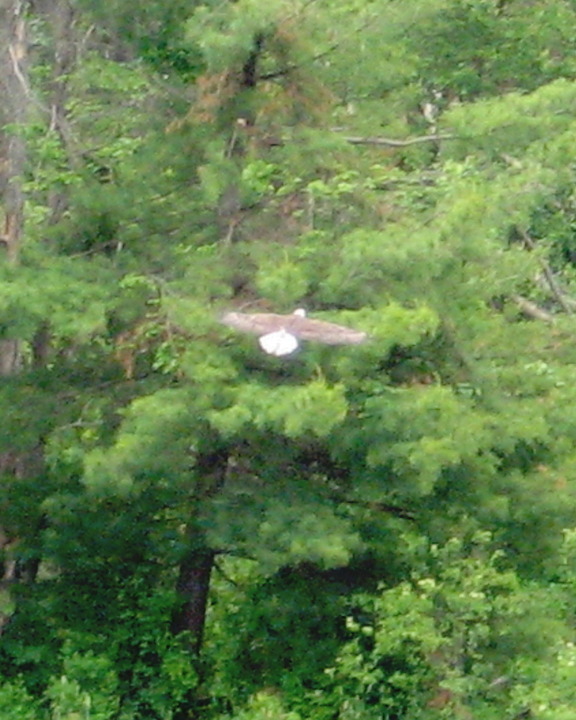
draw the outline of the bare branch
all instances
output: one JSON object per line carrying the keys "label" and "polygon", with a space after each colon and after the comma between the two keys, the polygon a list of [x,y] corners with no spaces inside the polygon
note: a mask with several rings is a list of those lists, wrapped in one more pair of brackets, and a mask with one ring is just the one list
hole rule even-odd
{"label": "bare branch", "polygon": [[[549,264],[544,259],[540,258],[540,264],[542,268],[544,277],[549,288],[557,301],[566,313],[572,314],[574,301],[570,301],[562,291],[556,280],[555,276]],[[517,228],[523,240],[525,247],[532,251],[536,249],[536,244],[527,232],[521,228]]]}
{"label": "bare branch", "polygon": [[227,582],[236,588],[241,587],[239,583],[235,581],[232,577],[225,572],[221,564],[216,561],[214,563],[214,567],[224,579]]}
{"label": "bare branch", "polygon": [[22,87],[26,96],[30,97],[31,95],[29,86],[26,79],[23,74],[21,70],[19,61],[15,50],[13,44],[8,44],[8,50],[12,63],[14,75],[18,80]]}
{"label": "bare branch", "polygon": [[387,513],[403,519],[411,520],[415,520],[416,518],[415,514],[410,510],[399,506],[380,501],[366,501],[342,497],[333,493],[330,497],[333,501],[346,505],[353,505],[361,507],[368,510]]}
{"label": "bare branch", "polygon": [[513,299],[524,314],[534,319],[549,323],[553,323],[554,319],[553,315],[526,298],[519,295],[514,295]]}
{"label": "bare branch", "polygon": [[455,135],[448,133],[441,133],[415,137],[404,140],[400,140],[382,137],[372,137],[350,136],[343,137],[345,141],[351,144],[358,145],[376,145],[394,147],[405,147],[417,144],[431,142],[437,142],[443,140],[456,139]]}

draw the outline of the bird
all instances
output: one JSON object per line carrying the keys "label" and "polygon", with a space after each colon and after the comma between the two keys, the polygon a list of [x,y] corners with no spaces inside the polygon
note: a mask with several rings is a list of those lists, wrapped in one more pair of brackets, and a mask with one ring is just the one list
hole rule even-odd
{"label": "bird", "polygon": [[298,308],[291,314],[259,313],[249,314],[237,312],[228,312],[222,316],[221,322],[226,325],[242,332],[258,335],[260,347],[267,353],[278,357],[291,354],[298,348],[300,340],[310,340],[329,345],[345,345],[360,344],[366,341],[368,335],[364,332],[337,324],[309,318],[303,308]]}

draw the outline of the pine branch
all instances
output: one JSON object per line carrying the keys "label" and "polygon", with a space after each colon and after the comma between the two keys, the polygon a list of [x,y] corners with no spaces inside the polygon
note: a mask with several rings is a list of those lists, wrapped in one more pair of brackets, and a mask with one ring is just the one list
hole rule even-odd
{"label": "pine branch", "polygon": [[[354,35],[361,33],[365,29],[374,21],[374,15],[370,15],[359,27],[355,28],[347,35],[343,39],[333,43],[329,47],[318,53],[298,63],[292,63],[281,69],[273,71],[260,75],[259,80],[270,80],[285,76],[306,66],[315,63],[339,49],[343,41]],[[309,0],[308,4],[313,4],[314,0]]]}
{"label": "pine branch", "polygon": [[329,55],[338,49],[341,43],[337,42],[327,48],[323,51],[315,55],[300,63],[293,63],[281,69],[262,74],[259,78],[261,80],[273,80],[287,75],[295,71],[300,69],[306,65],[313,63]]}

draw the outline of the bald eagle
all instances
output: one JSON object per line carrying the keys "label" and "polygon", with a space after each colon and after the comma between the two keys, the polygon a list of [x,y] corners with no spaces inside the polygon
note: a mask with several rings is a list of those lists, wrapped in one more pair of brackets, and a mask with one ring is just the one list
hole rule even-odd
{"label": "bald eagle", "polygon": [[299,340],[310,340],[329,345],[346,345],[363,343],[367,338],[367,333],[333,323],[307,318],[305,310],[299,308],[291,314],[285,315],[270,313],[262,313],[250,314],[235,312],[226,313],[221,319],[222,323],[239,331],[259,336],[259,343],[262,349],[269,354],[277,356],[289,355],[299,347]]}

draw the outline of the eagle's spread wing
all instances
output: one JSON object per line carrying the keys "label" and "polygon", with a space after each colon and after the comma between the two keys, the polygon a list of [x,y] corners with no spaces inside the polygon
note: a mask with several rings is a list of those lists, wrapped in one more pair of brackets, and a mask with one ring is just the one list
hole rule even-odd
{"label": "eagle's spread wing", "polygon": [[303,340],[311,340],[323,343],[329,345],[338,345],[361,344],[367,339],[367,333],[334,323],[302,317],[295,316],[287,330]]}
{"label": "eagle's spread wing", "polygon": [[366,333],[333,323],[312,319],[295,314],[285,315],[266,313],[247,314],[235,312],[231,312],[224,315],[222,319],[222,323],[241,331],[261,336],[284,330],[299,339],[316,341],[324,344],[333,345],[360,344],[368,338]]}
{"label": "eagle's spread wing", "polygon": [[278,314],[266,313],[249,314],[234,312],[228,312],[221,318],[221,322],[226,325],[242,332],[254,334],[260,336],[279,330],[286,325],[286,319],[292,317]]}

